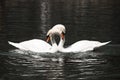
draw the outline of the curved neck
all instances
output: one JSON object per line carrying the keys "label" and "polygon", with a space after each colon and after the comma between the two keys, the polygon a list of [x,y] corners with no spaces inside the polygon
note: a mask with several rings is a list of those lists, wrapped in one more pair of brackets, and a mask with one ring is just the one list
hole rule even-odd
{"label": "curved neck", "polygon": [[51,41],[52,47],[57,47],[56,41],[55,41],[54,37],[50,37]]}
{"label": "curved neck", "polygon": [[65,41],[65,37],[63,40],[60,36],[60,41],[58,45],[59,48],[62,49],[63,49]]}

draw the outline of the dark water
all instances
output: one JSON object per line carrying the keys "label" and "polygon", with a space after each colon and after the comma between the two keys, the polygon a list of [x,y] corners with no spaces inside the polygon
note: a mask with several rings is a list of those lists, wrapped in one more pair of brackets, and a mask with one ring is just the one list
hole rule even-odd
{"label": "dark water", "polygon": [[[0,80],[103,80],[119,80],[120,78],[120,45],[119,47],[120,41],[120,5],[120,0],[0,0]],[[83,40],[85,39],[89,40],[106,41],[113,41],[108,45],[100,48],[92,52],[82,53],[75,53],[77,54],[70,53],[66,54],[60,53],[50,54],[48,53],[44,54],[42,53],[40,54],[28,52],[24,52],[19,50],[15,50],[14,51],[15,47],[10,46],[7,41],[19,42],[35,38],[44,40],[46,38],[46,34],[47,32],[50,28],[59,23],[65,25],[67,30],[66,31],[66,41],[65,46],[70,45],[75,42],[79,40]],[[10,51],[8,50],[14,50],[12,51],[8,52]]]}
{"label": "dark water", "polygon": [[79,53],[52,53],[54,54],[46,53],[42,54],[44,53],[39,54],[37,53],[25,52],[18,50],[14,50],[10,52],[0,52],[0,80],[102,80],[100,79],[107,80],[119,80],[120,78],[120,53],[120,49],[119,51],[120,46],[108,46],[101,48],[97,49],[93,52]]}
{"label": "dark water", "polygon": [[66,0],[1,0],[0,3],[0,43],[4,43],[5,44],[0,44],[0,49],[12,48],[7,43],[8,40],[16,42],[18,42],[35,38],[44,39],[45,39],[47,31],[53,26],[59,23],[65,25],[67,30],[66,31],[66,45],[70,45],[72,43],[76,42],[76,41],[85,39],[89,40],[108,41],[112,40],[112,44],[120,44],[120,22],[119,24],[120,18],[120,0],[70,0],[72,1]]}

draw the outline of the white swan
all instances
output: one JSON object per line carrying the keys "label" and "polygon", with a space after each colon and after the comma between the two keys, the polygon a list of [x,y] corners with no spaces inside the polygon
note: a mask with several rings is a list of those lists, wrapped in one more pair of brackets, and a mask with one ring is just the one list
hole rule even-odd
{"label": "white swan", "polygon": [[[79,52],[83,52],[90,51],[94,50],[94,48],[102,46],[108,44],[110,41],[102,43],[98,41],[93,41],[85,40],[79,41],[73,44],[67,48],[65,48],[63,47],[65,42],[65,34],[66,30],[64,25],[60,24],[56,25],[53,27],[53,28],[49,30],[47,34],[47,39],[45,43],[45,41],[38,39],[34,39],[26,41],[20,42],[21,43],[16,43],[8,41],[9,44],[13,46],[22,50],[27,50],[35,52],[45,52],[54,53],[58,51],[63,52],[75,52],[73,53]],[[60,37],[60,41],[58,45],[58,47],[54,38],[55,36],[53,35],[59,35]],[[52,46],[46,42],[48,42],[49,41],[51,41]]]}
{"label": "white swan", "polygon": [[47,34],[48,35],[50,36],[47,36],[47,41],[50,40],[51,40],[51,42],[52,46],[46,42],[42,40],[38,39],[34,39],[26,41],[20,42],[21,43],[16,43],[8,41],[9,44],[13,46],[22,50],[27,50],[35,52],[40,52],[47,53],[45,52],[54,53],[58,51],[56,42],[55,41],[54,37],[52,33],[54,33],[55,30],[53,29],[54,30],[49,30]]}
{"label": "white swan", "polygon": [[65,26],[61,24],[59,24],[55,25],[52,29],[57,30],[52,32],[54,33],[51,34],[58,34],[60,37],[60,41],[58,45],[58,51],[63,52],[74,52],[72,53],[82,52],[91,51],[98,47],[100,47],[109,43],[110,41],[102,43],[98,41],[94,41],[84,40],[79,41],[73,44],[67,48],[65,48],[63,47],[65,42],[65,30],[66,32]]}

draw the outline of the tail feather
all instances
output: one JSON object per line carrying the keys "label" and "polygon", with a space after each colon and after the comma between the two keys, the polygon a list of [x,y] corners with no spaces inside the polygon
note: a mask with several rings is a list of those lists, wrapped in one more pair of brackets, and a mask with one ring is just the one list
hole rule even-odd
{"label": "tail feather", "polygon": [[111,42],[112,41],[107,41],[109,42],[99,43],[101,44],[97,47],[100,47],[105,45]]}
{"label": "tail feather", "polygon": [[10,41],[8,41],[9,44],[15,47],[20,49],[24,49],[19,43],[15,43]]}

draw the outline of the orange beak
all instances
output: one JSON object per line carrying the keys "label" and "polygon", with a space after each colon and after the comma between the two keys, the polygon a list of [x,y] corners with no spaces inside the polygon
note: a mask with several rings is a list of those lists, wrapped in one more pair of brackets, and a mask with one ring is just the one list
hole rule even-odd
{"label": "orange beak", "polygon": [[48,35],[46,41],[47,42],[51,41],[50,40],[50,37]]}
{"label": "orange beak", "polygon": [[65,35],[62,33],[61,36],[63,40],[65,36]]}

